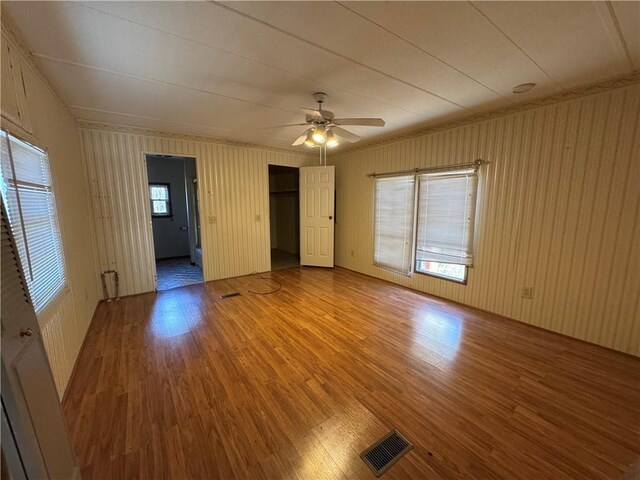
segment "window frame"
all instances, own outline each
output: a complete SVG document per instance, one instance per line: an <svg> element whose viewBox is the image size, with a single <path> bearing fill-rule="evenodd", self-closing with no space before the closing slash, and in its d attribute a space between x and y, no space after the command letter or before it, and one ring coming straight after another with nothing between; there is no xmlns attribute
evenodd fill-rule
<svg viewBox="0 0 640 480"><path fill-rule="evenodd" d="M372 217L373 221L372 229L373 241L373 265L379 268L387 270L400 275L411 277L414 273L425 276L432 277L452 282L458 285L467 285L469 276L469 268L473 268L473 265L462 265L464 268L464 278L461 280L433 272L418 270L418 257L417 253L418 237L419 210L420 188L420 177L423 173L416 170L412 175L414 178L414 221L413 223L411 253L412 259L409 272L401 272L387 266L376 263L375 258L375 236L376 214L377 209L376 204L376 187L374 182L373 191L373 213ZM476 194L475 212L474 225L474 245L476 241L475 236L477 231L479 194L481 190L479 168L477 167L472 167L478 177L478 182ZM443 169L441 173L454 172L461 169L455 165L451 170ZM396 175L387 175L393 177L409 176L405 173L399 173ZM444 262L436 262L449 265L458 265Z"/></svg>
<svg viewBox="0 0 640 480"><path fill-rule="evenodd" d="M419 220L419 204L421 183L419 179L421 173L415 173L417 186L416 191L416 199L415 222L416 227L414 233L414 257L413 272L422 275L442 279L461 285L467 285L470 266L464 264L464 278L461 280L433 272L419 270L417 266L419 262L417 252L417 241L418 231L417 227ZM478 196L476 196L475 213L475 223L477 223L477 210ZM453 169L449 171L443 169L442 173L444 174L458 170L459 169ZM475 169L476 173L478 176L478 184L477 191L479 191L479 169ZM453 264L443 262L436 262L451 265ZM474 237L475 235L475 229L474 227Z"/></svg>
<svg viewBox="0 0 640 480"><path fill-rule="evenodd" d="M30 283L34 281L32 255L32 249L29 245L24 221L23 210L19 205L18 215L20 219L20 234L23 238L25 253L25 259L17 252L25 283L25 289L28 294L29 302L33 307L37 318L39 322L46 321L54 310L59 304L63 295L69 292L69 282L65 248L62 232L58 203L58 196L48 148L39 146L36 138L31 135L16 135L8 126L1 129L1 135L5 135L10 150L11 137L45 155L50 183L49 185L39 185L38 188L46 191L48 189L51 196L54 215L54 229L53 234L59 242L61 274L62 281L44 304L36 305ZM18 250L20 246L16 238L15 227L11 222L11 214L5 198L2 198L6 215L7 224ZM13 178L13 188L17 191L16 195L20 196L20 188L16 179ZM14 169L14 159L10 158L12 174ZM0 178L0 182L5 182L4 178ZM9 151L9 155L13 156L13 152ZM19 199L20 204L22 199Z"/></svg>
<svg viewBox="0 0 640 480"><path fill-rule="evenodd" d="M170 183L166 182L149 182L148 187L148 193L151 217L159 219L166 218L172 219L173 217L172 205L171 196L171 187ZM168 213L166 214L158 214L154 213L154 209L153 205L154 199L151 198L151 187L166 187L167 191L167 195L168 199L166 201Z"/></svg>

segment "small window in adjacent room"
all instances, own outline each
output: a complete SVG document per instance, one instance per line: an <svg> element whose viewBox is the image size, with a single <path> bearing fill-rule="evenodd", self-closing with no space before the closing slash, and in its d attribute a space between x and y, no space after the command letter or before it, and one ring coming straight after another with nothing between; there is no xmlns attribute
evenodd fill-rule
<svg viewBox="0 0 640 480"><path fill-rule="evenodd" d="M170 193L170 187L168 183L149 183L149 191L152 217L172 217Z"/></svg>
<svg viewBox="0 0 640 480"><path fill-rule="evenodd" d="M12 232L23 268L28 290L36 313L40 313L64 288L66 281L64 257L47 153L3 131L0 134L0 188Z"/></svg>
<svg viewBox="0 0 640 480"><path fill-rule="evenodd" d="M465 282L467 267L473 264L474 229L478 178L476 170L465 170L419 175L418 224L416 254L416 271L461 282Z"/></svg>

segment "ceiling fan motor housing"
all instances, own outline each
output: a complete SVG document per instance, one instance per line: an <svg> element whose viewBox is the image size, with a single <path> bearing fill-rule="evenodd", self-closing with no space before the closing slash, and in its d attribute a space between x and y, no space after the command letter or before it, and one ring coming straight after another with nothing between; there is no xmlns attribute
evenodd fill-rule
<svg viewBox="0 0 640 480"><path fill-rule="evenodd" d="M316 101L316 102L321 104L324 103L325 100L327 96L327 94L323 92L317 92L313 94L313 96Z"/></svg>

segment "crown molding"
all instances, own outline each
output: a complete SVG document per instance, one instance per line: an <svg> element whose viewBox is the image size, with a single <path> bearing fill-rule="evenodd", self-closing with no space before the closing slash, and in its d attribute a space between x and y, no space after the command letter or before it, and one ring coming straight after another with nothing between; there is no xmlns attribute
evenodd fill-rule
<svg viewBox="0 0 640 480"><path fill-rule="evenodd" d="M636 70L630 74L615 77L602 82L579 87L541 98L523 102L506 107L472 115L459 119L430 126L415 129L401 134L393 135L377 140L373 140L354 145L350 145L335 154L337 156L386 145L423 136L440 131L447 130L485 121L517 113L547 106L630 86L640 83L640 70Z"/></svg>
<svg viewBox="0 0 640 480"><path fill-rule="evenodd" d="M105 131L117 133L140 135L159 137L165 139L182 140L205 143L210 143L219 145L263 150L281 153L294 154L302 156L311 156L296 149L269 146L225 139L211 136L182 133L177 133L159 129L155 129L103 122L78 119L77 123L79 130L90 130Z"/></svg>

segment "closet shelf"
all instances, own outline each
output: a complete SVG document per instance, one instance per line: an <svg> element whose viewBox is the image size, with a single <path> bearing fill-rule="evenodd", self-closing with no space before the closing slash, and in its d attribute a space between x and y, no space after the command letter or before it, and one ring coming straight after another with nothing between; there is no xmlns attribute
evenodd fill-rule
<svg viewBox="0 0 640 480"><path fill-rule="evenodd" d="M280 196L293 195L298 194L299 190L297 189L289 189L287 190L272 191L268 193L271 196Z"/></svg>

